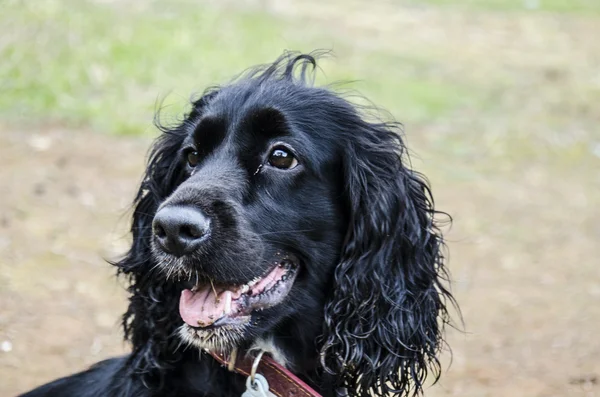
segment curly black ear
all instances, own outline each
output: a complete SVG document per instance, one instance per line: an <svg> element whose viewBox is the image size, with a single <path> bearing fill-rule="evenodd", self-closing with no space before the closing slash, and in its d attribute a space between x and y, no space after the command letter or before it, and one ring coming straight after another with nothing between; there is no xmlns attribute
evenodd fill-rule
<svg viewBox="0 0 600 397"><path fill-rule="evenodd" d="M156 264L151 253L152 223L155 213L159 206L176 188L182 182L184 175L183 165L179 158L179 151L191 125L199 118L203 108L216 91L212 91L193 103L193 108L182 123L172 128L162 126L157 118L154 122L163 134L155 141L150 153L144 177L135 199L131 231L133 238L131 248L124 258L114 264L118 267L118 273L127 277L129 281L130 303L127 311L123 316L123 325L125 336L133 345L129 368L149 387L161 389L163 383L165 371L172 367L173 363L179 360L179 340L175 334L175 326L178 322L178 300L179 292L170 281L156 282Z"/></svg>
<svg viewBox="0 0 600 397"><path fill-rule="evenodd" d="M347 200L350 216L350 222L340 261L336 268L332 297L325 309L325 330L321 355L323 367L329 372L339 376L340 386L345 386L352 396L371 396L419 394L428 372L433 372L436 380L439 376L440 366L437 356L442 344L443 327L449 320L445 302L454 300L442 283L447 278L442 250L445 243L433 217L437 214L426 179L403 164L404 148L402 140L392 124L372 124L357 120L352 136L347 142L344 164Z"/></svg>

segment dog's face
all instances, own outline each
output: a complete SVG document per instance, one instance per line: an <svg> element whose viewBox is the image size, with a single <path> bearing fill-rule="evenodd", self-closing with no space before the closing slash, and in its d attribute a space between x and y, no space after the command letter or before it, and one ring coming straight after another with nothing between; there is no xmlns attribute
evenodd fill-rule
<svg viewBox="0 0 600 397"><path fill-rule="evenodd" d="M406 166L404 144L396 124L369 120L356 107L329 89L315 87L307 82L307 68L316 65L311 55L286 54L272 64L254 69L231 84L205 93L182 123L164 130L152 150L144 180L137 194L132 228L133 244L128 254L116 265L132 280L130 305L123 322L126 335L133 343L132 361L148 382L167 375L170 363L182 362L189 356L179 348L181 339L201 349L226 351L236 347L245 349L264 338L282 350L294 368L315 374L326 370L336 385L346 387L352 396L379 395L420 389L429 369L439 374L438 352L442 344L443 325L449 320L445 302L453 300L442 281L447 277L442 253L443 239L435 220L436 211L426 179Z"/></svg>
<svg viewBox="0 0 600 397"><path fill-rule="evenodd" d="M277 85L269 91L253 91L252 87L228 87L214 94L188 120L176 160L181 163L181 182L158 209L153 221L152 251L165 276L180 281L181 293L179 308L182 324L180 335L188 342L200 348L227 350L245 341L262 336L283 320L295 315L300 308L318 313L322 310L334 267L339 259L340 246L347 227L341 196L344 183L338 178L341 161L340 152L329 131L318 131L319 122L311 117L315 109L298 107L287 108ZM306 95L307 90L298 90L297 95Z"/></svg>

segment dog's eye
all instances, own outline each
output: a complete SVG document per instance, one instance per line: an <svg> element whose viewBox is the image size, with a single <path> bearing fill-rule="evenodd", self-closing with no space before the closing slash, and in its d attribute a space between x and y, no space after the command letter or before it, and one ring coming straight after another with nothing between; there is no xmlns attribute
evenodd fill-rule
<svg viewBox="0 0 600 397"><path fill-rule="evenodd" d="M199 155L197 151L190 151L187 155L187 159L188 163L191 167L195 167L199 162Z"/></svg>
<svg viewBox="0 0 600 397"><path fill-rule="evenodd" d="M298 165L298 161L289 150L283 147L276 147L271 153L268 160L269 164L274 167L281 169L293 169Z"/></svg>

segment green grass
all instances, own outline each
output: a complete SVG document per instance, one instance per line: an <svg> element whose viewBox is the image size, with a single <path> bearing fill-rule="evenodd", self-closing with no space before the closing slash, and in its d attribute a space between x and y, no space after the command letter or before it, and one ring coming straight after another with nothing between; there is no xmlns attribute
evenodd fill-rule
<svg viewBox="0 0 600 397"><path fill-rule="evenodd" d="M334 48L341 59L352 57L352 46L327 33L325 28L299 34L305 27L305 20L283 20L265 13L229 9L225 11L205 5L182 1L170 2L151 2L146 6L137 8L119 2L105 4L71 0L38 2L9 2L0 15L0 78L2 82L0 100L0 122L58 123L72 127L83 127L120 134L154 133L150 125L156 104L166 97L167 113L180 113L190 95L202 91L206 86L227 81L234 75L251 65L272 61L286 49L308 51L317 48ZM461 104L457 99L457 93L469 91L457 83L416 76L409 69L426 61L373 51L361 52L356 62L326 61L319 81L329 83L339 80L362 80L356 84L347 86L359 89L407 121L437 118Z"/></svg>
<svg viewBox="0 0 600 397"><path fill-rule="evenodd" d="M487 10L518 11L526 10L533 11L537 11L579 13L590 13L595 14L600 13L600 1L594 0L422 0L416 1L411 1L412 4L423 4L423 3L440 6L464 7Z"/></svg>
<svg viewBox="0 0 600 397"><path fill-rule="evenodd" d="M13 5L3 16L2 24L16 29L15 40L3 49L1 56L4 60L0 74L7 83L0 101L3 116L53 120L70 124L81 124L119 133L136 133L148 125L157 98L170 92L181 101L195 90L200 90L204 84L219 82L244 67L276 56L281 45L280 28L276 21L264 16L240 13L228 17L208 8L181 8L165 5L156 5L147 10L132 10L120 5L114 8L75 1L43 7L30 3L28 7Z"/></svg>
<svg viewBox="0 0 600 397"><path fill-rule="evenodd" d="M125 0L106 2L87 0L48 0L36 2L5 0L0 19L0 124L23 126L57 125L115 134L156 135L152 120L157 106L162 102L166 121L184 112L191 96L211 85L224 83L251 65L272 61L285 50L334 49L334 57L322 60L317 83L350 82L337 86L343 91L358 91L405 123L411 140L426 145L431 153L446 153L481 162L480 152L498 159L555 159L558 152L569 163L591 154L600 137L597 132L600 114L593 105L600 98L592 60L598 57L592 42L577 38L597 36L600 19L591 12L600 10L600 2L588 0L538 0L538 11L524 10L522 0L426 0L418 4L437 12L423 13L417 8L384 1L372 9L366 2L359 13L344 13L346 2L334 0L319 11L319 18L303 12L278 14L257 6L212 5L190 0L131 2ZM409 17L398 26L385 20L389 16ZM491 28L479 17L484 14L493 16ZM519 19L496 10L518 10ZM422 22L410 25L410 17ZM464 21L464 29L453 21ZM364 25L363 15L372 22ZM566 34L556 31L559 24ZM412 34L419 44L412 45Z"/></svg>

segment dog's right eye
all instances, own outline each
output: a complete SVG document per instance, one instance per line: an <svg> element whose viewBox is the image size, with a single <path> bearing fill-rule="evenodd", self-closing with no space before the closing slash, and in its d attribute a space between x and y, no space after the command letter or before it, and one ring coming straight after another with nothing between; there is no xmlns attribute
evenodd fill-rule
<svg viewBox="0 0 600 397"><path fill-rule="evenodd" d="M273 149L269 157L268 162L271 166L281 169L293 169L298 165L298 161L291 152L290 150L282 146L279 146Z"/></svg>
<svg viewBox="0 0 600 397"><path fill-rule="evenodd" d="M199 155L197 151L189 151L187 155L187 160L188 164L192 167L195 167L199 162Z"/></svg>

